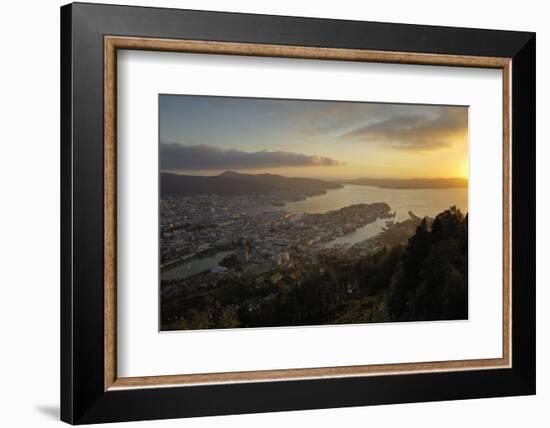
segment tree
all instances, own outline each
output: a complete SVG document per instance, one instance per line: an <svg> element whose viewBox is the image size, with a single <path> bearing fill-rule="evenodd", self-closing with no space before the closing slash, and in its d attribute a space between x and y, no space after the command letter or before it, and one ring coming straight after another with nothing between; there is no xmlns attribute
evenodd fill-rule
<svg viewBox="0 0 550 428"><path fill-rule="evenodd" d="M430 228L426 219L422 220L415 233L409 240L391 280L387 308L390 318L395 321L449 319L462 319L467 317L468 276L468 233L467 218L454 206L436 216Z"/></svg>
<svg viewBox="0 0 550 428"><path fill-rule="evenodd" d="M221 315L218 320L217 325L220 328L235 328L240 327L240 321L238 316L237 309L233 306L229 306L223 310Z"/></svg>

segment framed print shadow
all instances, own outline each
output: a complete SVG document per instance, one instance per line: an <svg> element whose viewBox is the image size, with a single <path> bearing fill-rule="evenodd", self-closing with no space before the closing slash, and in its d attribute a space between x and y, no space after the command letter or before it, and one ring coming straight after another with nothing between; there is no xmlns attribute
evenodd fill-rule
<svg viewBox="0 0 550 428"><path fill-rule="evenodd" d="M74 3L61 7L61 420L77 424L535 394L535 33Z"/></svg>

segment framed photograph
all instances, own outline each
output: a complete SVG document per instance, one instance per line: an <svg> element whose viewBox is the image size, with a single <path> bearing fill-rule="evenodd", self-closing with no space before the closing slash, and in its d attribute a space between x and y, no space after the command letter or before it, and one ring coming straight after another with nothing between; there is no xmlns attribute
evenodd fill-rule
<svg viewBox="0 0 550 428"><path fill-rule="evenodd" d="M75 3L61 8L61 189L62 193L61 372L61 420L77 424L535 394L535 37L534 33Z"/></svg>

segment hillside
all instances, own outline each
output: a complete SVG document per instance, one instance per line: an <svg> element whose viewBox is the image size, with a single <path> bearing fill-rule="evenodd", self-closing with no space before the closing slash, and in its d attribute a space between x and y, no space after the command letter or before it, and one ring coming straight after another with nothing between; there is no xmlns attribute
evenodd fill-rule
<svg viewBox="0 0 550 428"><path fill-rule="evenodd" d="M181 175L170 173L161 173L161 192L163 196L192 196L204 194L215 194L225 196L263 194L284 191L291 191L311 195L320 194L329 189L342 188L340 184L328 181L306 178L294 178L271 174L243 174L231 171L227 171L217 176L199 176Z"/></svg>
<svg viewBox="0 0 550 428"><path fill-rule="evenodd" d="M244 180L276 187L276 188L284 190L293 190L304 193L316 194L329 189L337 189L343 187L342 185L337 183L318 179L291 177L286 177L281 175L269 174L246 174L229 171L228 170L218 176L229 179Z"/></svg>
<svg viewBox="0 0 550 428"><path fill-rule="evenodd" d="M393 189L427 189L450 188L468 188L468 180L461 178L423 178L401 179L362 178L356 179L341 181L341 183L346 184L365 185Z"/></svg>

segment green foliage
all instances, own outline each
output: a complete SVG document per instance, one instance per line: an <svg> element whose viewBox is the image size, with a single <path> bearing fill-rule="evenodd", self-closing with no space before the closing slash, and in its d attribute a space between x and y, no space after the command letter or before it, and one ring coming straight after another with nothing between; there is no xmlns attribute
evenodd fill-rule
<svg viewBox="0 0 550 428"><path fill-rule="evenodd" d="M240 322L236 308L234 306L230 306L223 310L221 315L218 320L216 327L219 328L235 328L240 327Z"/></svg>
<svg viewBox="0 0 550 428"><path fill-rule="evenodd" d="M420 320L467 319L468 283L468 270L467 219L455 206L436 216L430 229L424 219L419 226L415 235L411 237L402 255L402 262L392 278L388 303L390 318L395 321Z"/></svg>
<svg viewBox="0 0 550 428"><path fill-rule="evenodd" d="M368 294L373 295L387 288L390 281L397 268L401 256L402 250L399 246L390 250L384 249L381 251L361 260L357 266L355 272L356 277L362 290Z"/></svg>
<svg viewBox="0 0 550 428"><path fill-rule="evenodd" d="M172 324L170 329L176 330L191 329L206 329L211 327L212 325L210 321L208 311L198 311L194 309L189 309L191 310L186 311L185 316Z"/></svg>

